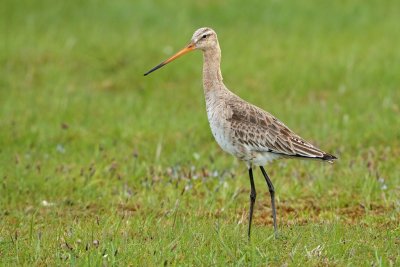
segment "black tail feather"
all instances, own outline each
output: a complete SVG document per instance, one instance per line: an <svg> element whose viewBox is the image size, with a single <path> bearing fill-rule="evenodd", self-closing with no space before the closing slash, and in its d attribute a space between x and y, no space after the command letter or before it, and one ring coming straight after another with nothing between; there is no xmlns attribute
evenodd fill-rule
<svg viewBox="0 0 400 267"><path fill-rule="evenodd" d="M321 159L324 160L329 161L336 160L337 158L336 156L326 153L325 153Z"/></svg>

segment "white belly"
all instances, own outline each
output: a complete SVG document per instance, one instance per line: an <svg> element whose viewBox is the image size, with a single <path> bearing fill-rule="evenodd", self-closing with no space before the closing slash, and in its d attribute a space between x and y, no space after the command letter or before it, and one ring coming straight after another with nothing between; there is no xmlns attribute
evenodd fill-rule
<svg viewBox="0 0 400 267"><path fill-rule="evenodd" d="M226 123L217 118L215 114L210 114L208 111L208 117L211 130L212 133L216 141L223 150L233 155L235 155L235 148L232 143L230 139L229 129L227 127Z"/></svg>
<svg viewBox="0 0 400 267"><path fill-rule="evenodd" d="M260 152L254 155L256 156L248 162L250 162L254 165L259 166L265 166L266 164L271 162L275 160L276 159L281 158L281 156L275 153L265 152Z"/></svg>
<svg viewBox="0 0 400 267"><path fill-rule="evenodd" d="M213 135L216 141L219 145L224 151L233 155L235 155L235 148L231 141L229 137L229 133L220 125L212 124L214 123L210 122L210 127Z"/></svg>

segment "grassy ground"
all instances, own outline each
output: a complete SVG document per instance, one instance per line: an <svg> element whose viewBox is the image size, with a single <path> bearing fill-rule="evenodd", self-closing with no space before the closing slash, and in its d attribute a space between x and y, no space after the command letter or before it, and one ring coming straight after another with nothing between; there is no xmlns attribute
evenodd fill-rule
<svg viewBox="0 0 400 267"><path fill-rule="evenodd" d="M253 5L238 1L197 1L193 3L169 1L5 1L1 3L0 46L0 265L196 265L340 265L400 266L400 171L398 166L400 155L400 49L399 4L397 0L377 1L254 1ZM201 81L201 54L193 53L145 78L142 74L188 42L194 30L202 26L211 26L218 32L223 54L222 70L227 86L238 95L268 110L305 138L341 158L335 165L298 161L282 161L266 166L277 191L278 220L281 236L276 241L273 237L268 190L258 169L255 173L258 195L251 243L246 237L249 185L245 165L222 152L213 140L207 123Z"/></svg>

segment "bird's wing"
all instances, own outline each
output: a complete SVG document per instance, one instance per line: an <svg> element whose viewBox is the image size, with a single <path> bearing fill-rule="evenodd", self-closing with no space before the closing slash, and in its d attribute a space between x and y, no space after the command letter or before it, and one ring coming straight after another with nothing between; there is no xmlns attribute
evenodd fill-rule
<svg viewBox="0 0 400 267"><path fill-rule="evenodd" d="M229 108L231 109L231 116L230 121L233 132L238 141L246 145L253 151L270 152L288 156L312 158L319 158L325 160L331 160L335 158L334 156L328 154L317 148L297 135L275 117L263 110L240 99L227 102Z"/></svg>

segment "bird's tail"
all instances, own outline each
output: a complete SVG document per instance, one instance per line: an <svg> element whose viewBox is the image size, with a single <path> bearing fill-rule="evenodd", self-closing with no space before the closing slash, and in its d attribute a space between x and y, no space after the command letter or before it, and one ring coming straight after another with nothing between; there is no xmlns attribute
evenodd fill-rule
<svg viewBox="0 0 400 267"><path fill-rule="evenodd" d="M332 162L337 159L337 157L333 155L328 153L324 153L322 158L320 158L324 161L326 161L330 163L334 163Z"/></svg>

